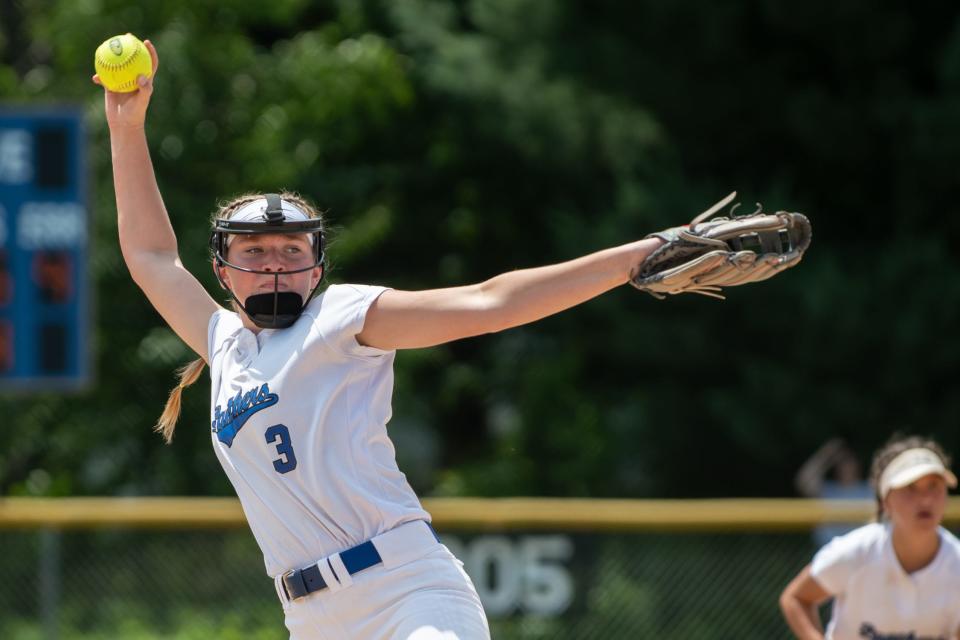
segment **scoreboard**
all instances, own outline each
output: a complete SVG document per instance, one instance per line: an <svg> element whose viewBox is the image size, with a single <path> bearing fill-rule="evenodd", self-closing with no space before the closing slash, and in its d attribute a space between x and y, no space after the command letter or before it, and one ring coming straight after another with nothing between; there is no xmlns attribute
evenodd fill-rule
<svg viewBox="0 0 960 640"><path fill-rule="evenodd" d="M0 391L51 391L81 389L90 383L89 342L89 287L87 275L89 236L84 132L79 109L26 109L20 110L0 109Z"/></svg>

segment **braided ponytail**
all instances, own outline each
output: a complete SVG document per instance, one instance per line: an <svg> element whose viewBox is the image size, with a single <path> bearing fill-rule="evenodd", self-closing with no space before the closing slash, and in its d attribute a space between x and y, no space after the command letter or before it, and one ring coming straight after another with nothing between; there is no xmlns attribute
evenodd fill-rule
<svg viewBox="0 0 960 640"><path fill-rule="evenodd" d="M181 406L181 396L184 388L197 381L205 365L203 358L198 358L177 370L178 384L171 391L164 409L154 428L157 433L161 434L168 445L172 442L175 426L180 414Z"/></svg>

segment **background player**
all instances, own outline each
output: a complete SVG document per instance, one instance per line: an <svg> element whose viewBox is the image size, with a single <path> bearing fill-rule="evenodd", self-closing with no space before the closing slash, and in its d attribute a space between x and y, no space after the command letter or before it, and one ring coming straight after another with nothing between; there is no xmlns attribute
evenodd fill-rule
<svg viewBox="0 0 960 640"><path fill-rule="evenodd" d="M781 595L780 605L787 622L798 638L809 640L826 638L836 640L905 638L947 640L960 639L960 540L940 526L946 508L948 488L957 487L957 478L949 468L950 459L936 442L916 437L896 438L875 454L871 471L871 480L876 491L878 506L877 521L827 543L791 582ZM817 607L830 598L834 599L832 616L824 635Z"/></svg>
<svg viewBox="0 0 960 640"><path fill-rule="evenodd" d="M795 477L795 486L800 494L807 497L824 499L825 508L830 509L832 501L866 499L875 494L869 481L862 472L862 466L857 456L841 438L832 438L823 444L801 467ZM853 524L827 522L816 527L813 538L818 548L825 545L835 537L845 534L857 527Z"/></svg>

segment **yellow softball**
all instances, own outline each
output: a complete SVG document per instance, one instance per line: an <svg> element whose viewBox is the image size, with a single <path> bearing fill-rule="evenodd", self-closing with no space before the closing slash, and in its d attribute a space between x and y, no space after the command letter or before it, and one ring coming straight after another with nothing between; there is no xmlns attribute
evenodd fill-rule
<svg viewBox="0 0 960 640"><path fill-rule="evenodd" d="M138 89L137 76L143 75L149 78L152 74L152 63L150 54L143 42L132 34L128 33L110 38L101 44L96 50L94 63L96 71L103 86L112 92L131 92Z"/></svg>

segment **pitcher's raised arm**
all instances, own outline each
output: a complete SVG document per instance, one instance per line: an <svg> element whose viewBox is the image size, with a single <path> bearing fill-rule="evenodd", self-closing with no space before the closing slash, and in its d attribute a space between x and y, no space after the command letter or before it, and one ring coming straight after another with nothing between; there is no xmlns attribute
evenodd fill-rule
<svg viewBox="0 0 960 640"><path fill-rule="evenodd" d="M104 89L106 118L109 125L120 244L124 259L133 279L173 330L202 358L207 358L207 329L210 317L219 307L195 277L185 270L179 258L176 238L161 196L150 157L145 130L146 111L153 92L153 83L158 67L158 56L151 42L147 39L144 43L152 59L153 75L148 78L142 75L137 78L138 89L131 92L119 93ZM92 80L102 86L99 76L95 75Z"/></svg>

